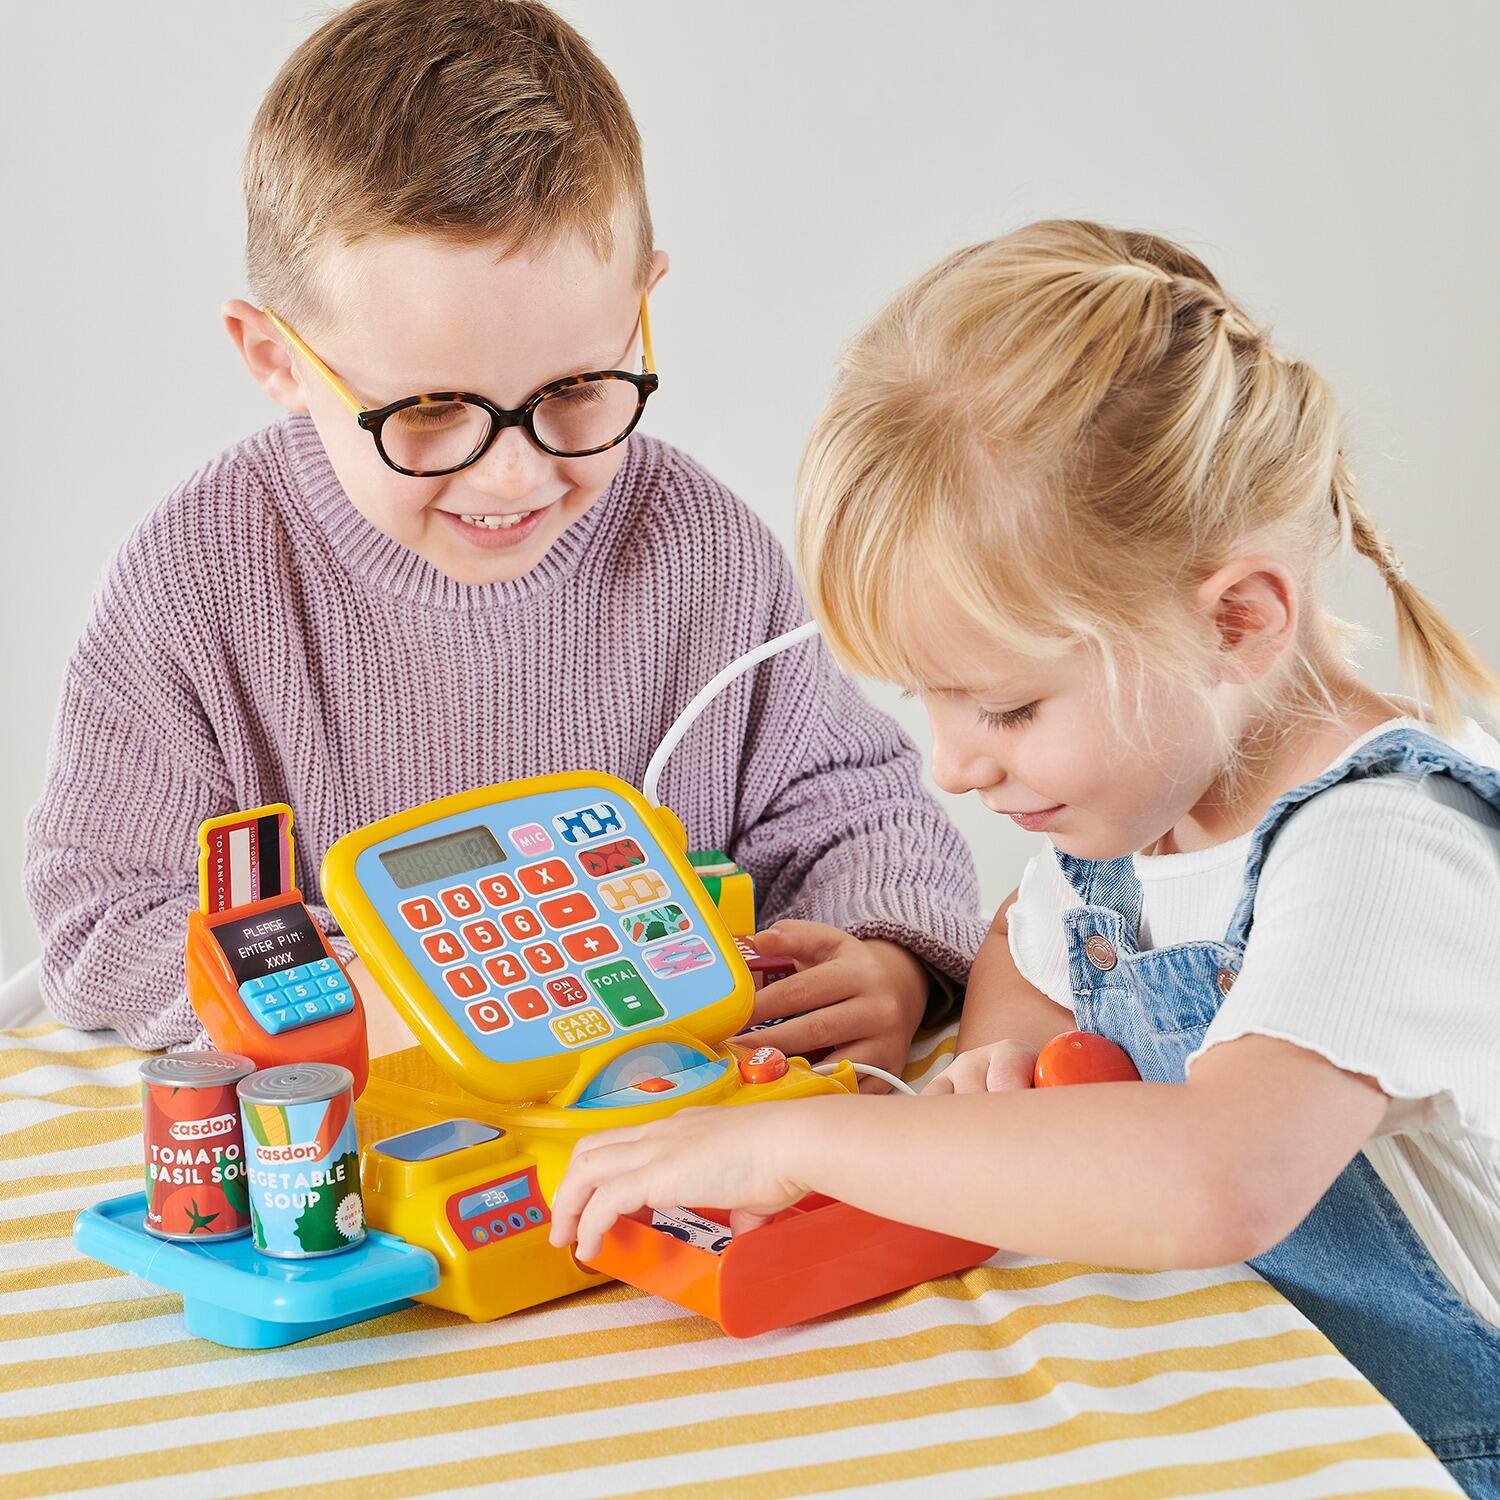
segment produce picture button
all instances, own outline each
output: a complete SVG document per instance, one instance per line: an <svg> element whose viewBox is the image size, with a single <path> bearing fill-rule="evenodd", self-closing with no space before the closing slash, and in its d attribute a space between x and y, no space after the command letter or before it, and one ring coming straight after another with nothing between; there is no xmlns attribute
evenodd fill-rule
<svg viewBox="0 0 1500 1500"><path fill-rule="evenodd" d="M443 905L452 916L462 918L478 916L482 910L478 895L472 887L465 885L460 885L446 889L440 893L440 899Z"/></svg>
<svg viewBox="0 0 1500 1500"><path fill-rule="evenodd" d="M401 903L398 910L410 928L420 931L439 926L443 920L443 914L435 901L428 897L419 897Z"/></svg>
<svg viewBox="0 0 1500 1500"><path fill-rule="evenodd" d="M428 957L435 963L442 965L455 962L465 956L465 949L454 933L448 931L425 935L421 940L422 946Z"/></svg>
<svg viewBox="0 0 1500 1500"><path fill-rule="evenodd" d="M520 892L509 875L499 874L484 879L479 882L479 889L485 900L491 907L499 909L512 904L520 899Z"/></svg>
<svg viewBox="0 0 1500 1500"><path fill-rule="evenodd" d="M558 929L570 927L596 919L598 915L597 908L583 892L579 891L539 902L539 910L543 919L551 928Z"/></svg>
<svg viewBox="0 0 1500 1500"><path fill-rule="evenodd" d="M563 946L575 962L581 963L606 957L619 951L620 944L613 932L607 927L601 925L562 935Z"/></svg>
<svg viewBox="0 0 1500 1500"><path fill-rule="evenodd" d="M546 1014L549 1009L548 1002L538 989L529 986L508 992L505 997L506 1003L520 1021L536 1019Z"/></svg>
<svg viewBox="0 0 1500 1500"><path fill-rule="evenodd" d="M465 1013L471 1024L477 1032L488 1033L502 1029L510 1024L510 1017L497 1000L492 998L473 1002L466 1006Z"/></svg>
<svg viewBox="0 0 1500 1500"><path fill-rule="evenodd" d="M567 888L575 884L575 879L567 864L561 859L554 858L521 868L518 872L518 878L523 889L533 896L549 895Z"/></svg>

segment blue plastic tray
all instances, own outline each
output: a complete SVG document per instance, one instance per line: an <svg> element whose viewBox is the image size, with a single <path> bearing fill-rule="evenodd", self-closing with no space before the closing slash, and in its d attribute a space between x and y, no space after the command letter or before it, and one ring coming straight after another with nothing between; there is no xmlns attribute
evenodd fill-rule
<svg viewBox="0 0 1500 1500"><path fill-rule="evenodd" d="M254 1251L249 1235L233 1240L194 1244L159 1239L144 1230L145 1194L137 1193L104 1201L82 1212L75 1221L72 1241L83 1254L183 1295L185 1324L194 1335L236 1348L270 1348L289 1344L406 1306L410 1297L438 1286L439 1264L429 1252L390 1234L369 1230L362 1245L340 1254L303 1261L278 1260Z"/></svg>

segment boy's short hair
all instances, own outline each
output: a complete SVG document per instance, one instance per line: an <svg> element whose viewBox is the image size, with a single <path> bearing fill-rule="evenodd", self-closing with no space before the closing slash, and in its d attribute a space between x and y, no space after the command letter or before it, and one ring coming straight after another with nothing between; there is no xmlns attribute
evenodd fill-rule
<svg viewBox="0 0 1500 1500"><path fill-rule="evenodd" d="M641 283L645 282L653 246L638 129L615 80L581 36L549 8L532 0L358 0L308 37L285 63L255 116L245 159L248 274L256 299L295 321L319 305L316 267L319 248L383 233L423 233L464 244L496 240L510 248L544 248L580 231L602 258L612 252L616 208L633 208Z"/></svg>

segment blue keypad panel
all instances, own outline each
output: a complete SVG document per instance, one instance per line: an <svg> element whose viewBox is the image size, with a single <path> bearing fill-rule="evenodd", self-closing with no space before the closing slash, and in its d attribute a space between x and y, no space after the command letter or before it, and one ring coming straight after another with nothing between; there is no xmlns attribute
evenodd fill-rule
<svg viewBox="0 0 1500 1500"><path fill-rule="evenodd" d="M340 967L333 959L326 957L252 979L240 985L239 992L251 1014L267 1033L274 1035L351 1011L354 1004L353 993Z"/></svg>
<svg viewBox="0 0 1500 1500"><path fill-rule="evenodd" d="M679 876L637 810L612 788L584 784L568 789L504 799L432 822L368 846L356 857L355 875L367 898L437 1002L481 1055L500 1063L525 1062L569 1052L633 1030L680 1020L726 998L736 978L704 925L702 887Z"/></svg>

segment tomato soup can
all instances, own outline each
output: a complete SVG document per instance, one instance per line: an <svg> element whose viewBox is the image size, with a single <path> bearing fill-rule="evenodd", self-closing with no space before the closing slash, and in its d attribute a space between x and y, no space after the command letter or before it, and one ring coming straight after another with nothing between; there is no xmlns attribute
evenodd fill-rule
<svg viewBox="0 0 1500 1500"><path fill-rule="evenodd" d="M240 1055L203 1051L149 1057L141 1063L146 1209L143 1228L162 1239L201 1242L226 1240L247 1234L251 1227L243 1137L236 1085L255 1071L254 1062Z"/></svg>
<svg viewBox="0 0 1500 1500"><path fill-rule="evenodd" d="M351 1249L365 1238L351 1071L335 1064L310 1062L283 1065L257 1072L237 1084L244 1126L253 1245L265 1255L289 1259L315 1258Z"/></svg>

